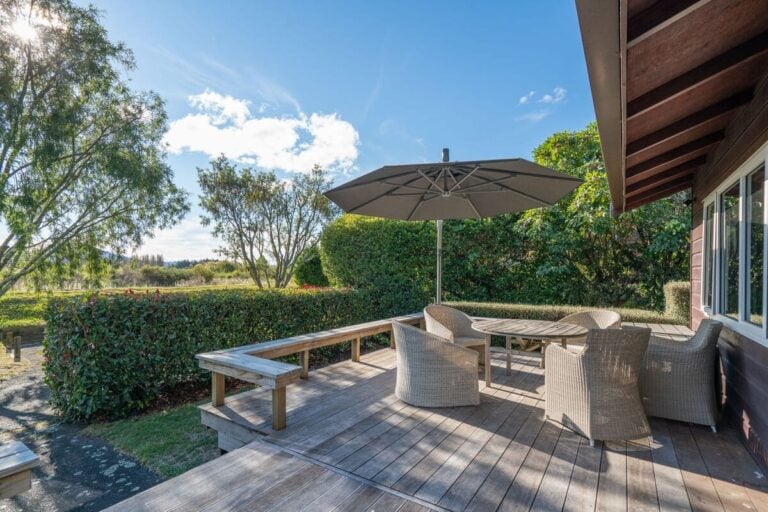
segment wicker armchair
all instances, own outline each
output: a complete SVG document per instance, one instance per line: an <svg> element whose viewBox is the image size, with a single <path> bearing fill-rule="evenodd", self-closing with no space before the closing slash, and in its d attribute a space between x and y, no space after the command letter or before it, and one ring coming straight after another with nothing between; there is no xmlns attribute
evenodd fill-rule
<svg viewBox="0 0 768 512"><path fill-rule="evenodd" d="M479 353L481 364L484 360L485 340L485 335L471 328L472 319L464 313L456 309L440 305L429 305L424 310L424 314L427 332L431 333L449 340L455 344L465 347L471 348Z"/></svg>
<svg viewBox="0 0 768 512"><path fill-rule="evenodd" d="M411 405L423 407L446 407L476 405L480 404L478 377L478 355L476 351L453 344L448 340L414 327L393 321L393 333L395 340L397 367L395 395L401 400Z"/></svg>
<svg viewBox="0 0 768 512"><path fill-rule="evenodd" d="M608 310L595 310L571 314L566 316L558 322L576 325L589 329L598 329L621 328L621 317L618 313ZM568 340L568 345L584 345L586 337L579 338L572 338Z"/></svg>
<svg viewBox="0 0 768 512"><path fill-rule="evenodd" d="M578 354L552 344L546 351L545 397L547 418L557 421L588 438L593 446L595 440L627 440L650 435L650 427L640 399L638 384L639 376L651 332L648 328L592 329L587 335L585 349Z"/></svg>
<svg viewBox="0 0 768 512"><path fill-rule="evenodd" d="M651 416L711 426L712 430L716 430L717 412L715 389L715 370L716 348L722 324L714 320L705 319L701 323L695 335L686 342L667 340L660 338L652 338L646 354L640 380L640 391L646 413Z"/></svg>

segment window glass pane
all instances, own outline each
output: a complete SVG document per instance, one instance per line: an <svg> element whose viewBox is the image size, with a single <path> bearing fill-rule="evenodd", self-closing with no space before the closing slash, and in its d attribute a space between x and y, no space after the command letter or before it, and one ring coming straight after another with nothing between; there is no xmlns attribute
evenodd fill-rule
<svg viewBox="0 0 768 512"><path fill-rule="evenodd" d="M714 203L711 203L705 207L705 218L703 248L703 263L704 267L703 272L703 303L705 306L712 307L713 291L713 273L714 253L713 248L714 220Z"/></svg>
<svg viewBox="0 0 768 512"><path fill-rule="evenodd" d="M764 192L764 167L749 175L749 197L748 210L749 230L748 234L749 238L748 254L749 260L747 269L748 289L748 300L749 312L748 319L751 323L761 326L763 325L763 252L764 230L763 224Z"/></svg>
<svg viewBox="0 0 768 512"><path fill-rule="evenodd" d="M739 272L739 207L740 185L737 183L722 195L722 213L723 227L722 231L723 245L721 272L721 312L726 315L738 320L738 300L739 292L738 288Z"/></svg>

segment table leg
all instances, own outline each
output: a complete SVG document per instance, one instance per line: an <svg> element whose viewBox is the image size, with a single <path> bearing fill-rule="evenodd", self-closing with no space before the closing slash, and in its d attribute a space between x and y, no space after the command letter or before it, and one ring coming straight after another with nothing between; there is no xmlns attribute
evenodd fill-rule
<svg viewBox="0 0 768 512"><path fill-rule="evenodd" d="M486 387L491 387L491 360L490 356L491 350L490 351L491 343L491 335L486 333L485 340L484 362L485 366L485 379Z"/></svg>
<svg viewBox="0 0 768 512"><path fill-rule="evenodd" d="M561 341L561 345L563 348L567 348L567 338L562 338Z"/></svg>
<svg viewBox="0 0 768 512"><path fill-rule="evenodd" d="M512 337L508 336L506 339L506 374L507 376L511 375L511 359L512 341Z"/></svg>
<svg viewBox="0 0 768 512"><path fill-rule="evenodd" d="M545 358L546 350L549 344L549 340L545 339L541 340L542 351L541 353L542 355L540 363L540 368L544 369L545 367Z"/></svg>

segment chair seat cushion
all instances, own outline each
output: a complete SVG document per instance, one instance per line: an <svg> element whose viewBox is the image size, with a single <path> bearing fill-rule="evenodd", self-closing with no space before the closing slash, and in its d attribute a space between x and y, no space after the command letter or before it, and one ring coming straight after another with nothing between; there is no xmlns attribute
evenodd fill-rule
<svg viewBox="0 0 768 512"><path fill-rule="evenodd" d="M485 337L454 337L454 343L463 347L468 347L481 345L485 345Z"/></svg>

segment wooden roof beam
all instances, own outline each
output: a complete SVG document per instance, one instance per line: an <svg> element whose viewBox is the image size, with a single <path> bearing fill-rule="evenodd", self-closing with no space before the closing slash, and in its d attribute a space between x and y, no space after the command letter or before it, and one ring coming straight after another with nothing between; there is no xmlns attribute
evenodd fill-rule
<svg viewBox="0 0 768 512"><path fill-rule="evenodd" d="M627 121L632 119L691 90L701 83L715 79L735 67L752 60L768 52L768 30L757 36L717 56L689 71L663 84L627 103Z"/></svg>
<svg viewBox="0 0 768 512"><path fill-rule="evenodd" d="M627 209L633 209L655 201L691 187L693 183L693 176L689 175L669 183L664 186L654 190L650 193L627 201Z"/></svg>
<svg viewBox="0 0 768 512"><path fill-rule="evenodd" d="M657 174L628 186L627 187L625 196L629 202L631 197L642 194L674 181L685 176L692 175L695 171L706 163L706 155L704 155Z"/></svg>
<svg viewBox="0 0 768 512"><path fill-rule="evenodd" d="M730 113L737 108L751 101L753 94L752 88L740 92L713 105L692 114L680 120L666 126L652 133L627 144L627 157L648 149L691 131L708 122Z"/></svg>
<svg viewBox="0 0 768 512"><path fill-rule="evenodd" d="M649 37L686 16L695 10L710 2L712 0L660 0L644 10L633 16L628 21L627 34L628 42L628 46L632 46Z"/></svg>
<svg viewBox="0 0 768 512"><path fill-rule="evenodd" d="M724 139L724 130L720 130L673 149L639 164L627 169L626 178L626 186L639 182L656 174L658 169L673 162L677 164L681 164L690 160L700 155L701 151L706 149L718 143Z"/></svg>

